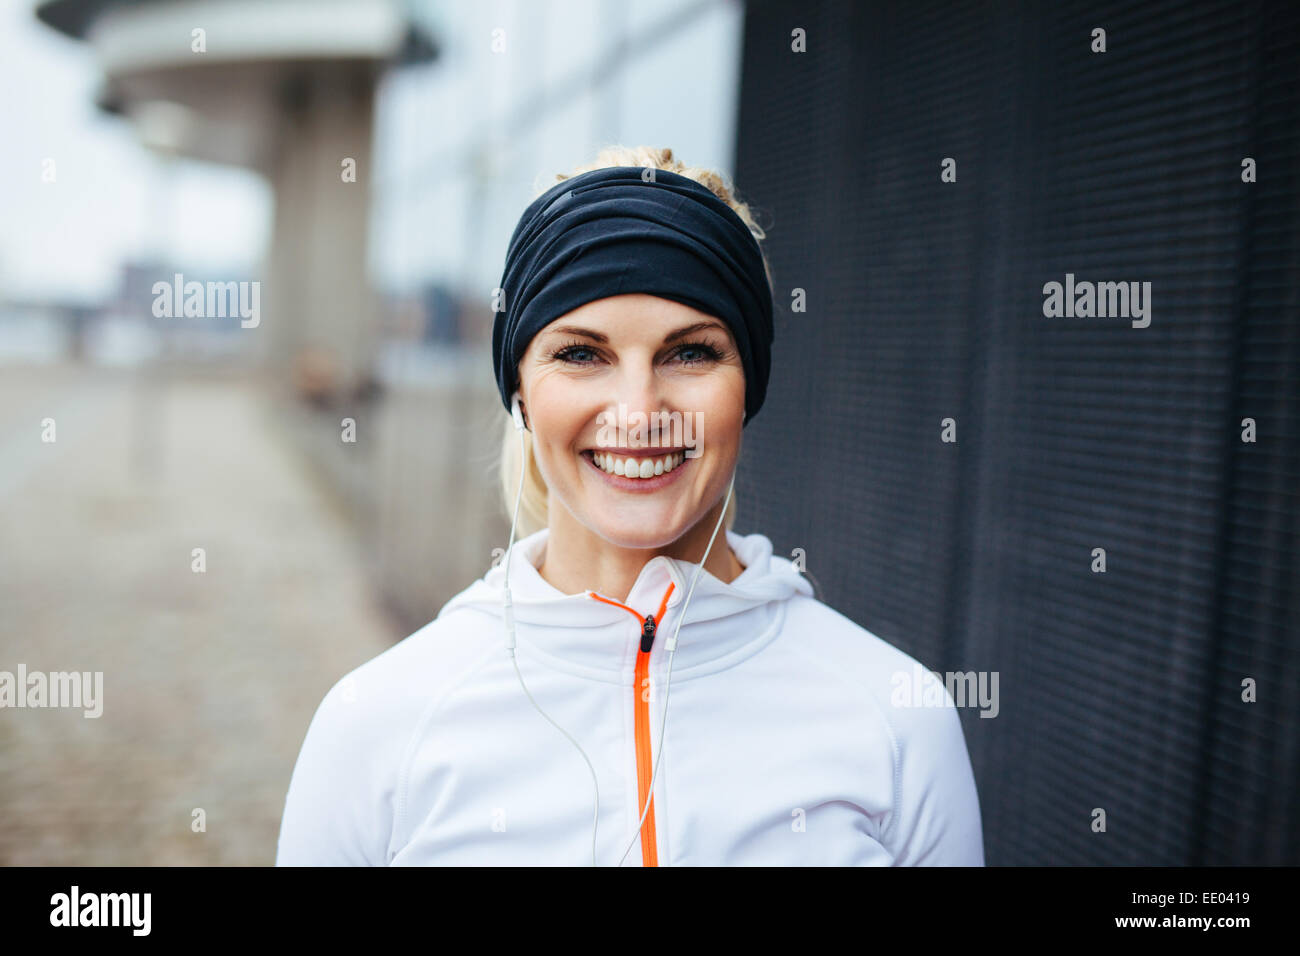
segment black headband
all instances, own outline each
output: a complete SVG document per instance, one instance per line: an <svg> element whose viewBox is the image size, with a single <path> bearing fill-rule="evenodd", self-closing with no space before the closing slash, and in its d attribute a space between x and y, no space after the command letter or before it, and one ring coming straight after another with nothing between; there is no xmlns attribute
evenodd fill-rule
<svg viewBox="0 0 1300 956"><path fill-rule="evenodd" d="M520 218L509 244L493 332L494 367L501 397L507 411L518 384L518 364L533 337L550 322L591 301L626 293L645 293L680 302L724 321L730 328L742 359L746 382L746 426L764 402L770 371L770 353L774 334L771 295L758 242L734 210L700 182L669 171L647 167L604 167L563 180L533 201Z"/></svg>

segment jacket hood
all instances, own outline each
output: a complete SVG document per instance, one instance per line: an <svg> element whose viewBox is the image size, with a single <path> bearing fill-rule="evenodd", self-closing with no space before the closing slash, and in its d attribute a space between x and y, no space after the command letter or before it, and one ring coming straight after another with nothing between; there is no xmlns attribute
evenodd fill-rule
<svg viewBox="0 0 1300 956"><path fill-rule="evenodd" d="M603 676L624 675L638 651L640 629L629 608L641 618L654 613L664 639L678 628L680 610L699 565L660 555L645 563L629 595L605 595L589 590L567 596L541 577L536 569L550 533L545 528L516 542L511 555L509 583L519 646L561 665ZM755 641L771 640L781 603L798 594L813 595L812 585L788 559L773 554L771 541L759 532L743 536L727 530L726 541L746 570L728 584L705 570L700 573L681 627L673 669L673 680L729 663L733 657L755 652ZM465 607L500 618L504 642L505 560L443 606L438 618ZM665 641L657 635L651 652L656 656Z"/></svg>

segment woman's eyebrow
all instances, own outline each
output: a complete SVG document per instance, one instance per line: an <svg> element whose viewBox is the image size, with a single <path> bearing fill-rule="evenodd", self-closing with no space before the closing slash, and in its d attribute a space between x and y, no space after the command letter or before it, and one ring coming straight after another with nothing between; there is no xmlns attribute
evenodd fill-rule
<svg viewBox="0 0 1300 956"><path fill-rule="evenodd" d="M567 326L565 327L557 327L548 331L557 334L583 336L590 338L599 343L604 344L608 342L608 338L605 334L591 330L575 327Z"/></svg>
<svg viewBox="0 0 1300 956"><path fill-rule="evenodd" d="M689 335L707 329L717 329L723 331L727 331L725 327L720 323L716 321L705 321L681 328L671 333L665 337L665 342L672 342Z"/></svg>
<svg viewBox="0 0 1300 956"><path fill-rule="evenodd" d="M703 321L679 329L667 335L664 340L666 344L705 329L715 329L726 332L726 327L716 321ZM605 334L593 330L571 326L564 326L547 330L555 334L570 335L587 337L601 344L607 344L609 340Z"/></svg>

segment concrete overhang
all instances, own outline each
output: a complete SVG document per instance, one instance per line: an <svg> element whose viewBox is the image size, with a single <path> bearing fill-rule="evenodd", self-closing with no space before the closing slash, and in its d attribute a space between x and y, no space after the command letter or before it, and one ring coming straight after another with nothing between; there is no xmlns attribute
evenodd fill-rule
<svg viewBox="0 0 1300 956"><path fill-rule="evenodd" d="M272 160L278 119L298 98L325 82L334 90L353 83L359 95L371 95L378 73L390 65L431 61L438 53L432 41L409 20L397 0L48 0L37 7L36 17L53 28L89 44L105 77L95 99L102 109L131 118L145 144L164 152L264 170ZM195 29L203 30L203 52L195 51Z"/></svg>

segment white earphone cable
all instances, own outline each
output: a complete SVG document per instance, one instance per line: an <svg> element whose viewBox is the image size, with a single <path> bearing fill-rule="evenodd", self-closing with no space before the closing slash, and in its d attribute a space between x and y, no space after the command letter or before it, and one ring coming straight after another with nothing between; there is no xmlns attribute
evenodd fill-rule
<svg viewBox="0 0 1300 956"><path fill-rule="evenodd" d="M666 720L671 681L672 666L679 632L691 597L726 511L734 485L735 476L733 471L732 479L717 522L703 558L697 567L672 636L666 644L669 654L665 684L664 707L659 735L659 751L655 759L647 799L635 832L616 865L621 866L629 851L640 835L648 811L652 805L655 780L665 747L664 733L666 728Z"/></svg>
<svg viewBox="0 0 1300 956"><path fill-rule="evenodd" d="M511 557L527 459L523 431L523 422L518 407L517 394L511 408L519 438L520 448L520 475L508 546L505 557L504 606L507 631L507 649L522 689L537 711L569 740L579 752L591 773L595 797L592 838L592 867L596 866L596 846L599 815L599 794L597 778L593 765L583 749L574 738L542 710L528 690L519 668L515 652L515 633L513 611L508 583Z"/></svg>

